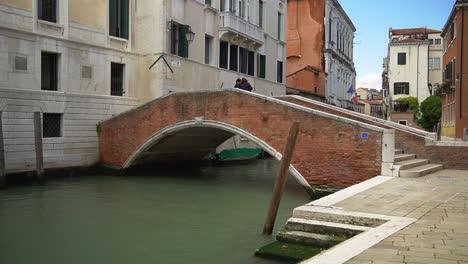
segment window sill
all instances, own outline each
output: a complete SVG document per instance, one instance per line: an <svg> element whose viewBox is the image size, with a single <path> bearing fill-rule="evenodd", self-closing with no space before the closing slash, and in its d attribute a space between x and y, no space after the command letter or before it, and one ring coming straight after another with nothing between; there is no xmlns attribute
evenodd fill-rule
<svg viewBox="0 0 468 264"><path fill-rule="evenodd" d="M128 42L128 40L126 39L113 36L110 36L109 34L109 40L115 42L117 42L123 44L127 44Z"/></svg>
<svg viewBox="0 0 468 264"><path fill-rule="evenodd" d="M64 26L61 24L53 22L42 20L38 19L37 21L39 25L44 26L50 27L58 30L63 30Z"/></svg>
<svg viewBox="0 0 468 264"><path fill-rule="evenodd" d="M219 11L211 5L209 5L205 4L204 7L204 9L206 9L216 13Z"/></svg>

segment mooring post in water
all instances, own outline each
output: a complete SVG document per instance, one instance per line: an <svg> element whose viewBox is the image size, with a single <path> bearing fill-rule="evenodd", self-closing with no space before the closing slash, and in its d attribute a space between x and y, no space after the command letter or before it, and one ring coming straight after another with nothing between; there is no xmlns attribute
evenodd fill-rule
<svg viewBox="0 0 468 264"><path fill-rule="evenodd" d="M299 129L299 123L295 121L292 125L290 129L285 150L281 159L280 166L274 185L272 196L270 202L268 213L264 226L263 231L263 235L271 235L273 230L277 214L278 209L281 199L283 191L286 181L288 173L288 169L290 165L295 146L296 141Z"/></svg>
<svg viewBox="0 0 468 264"><path fill-rule="evenodd" d="M36 162L36 169L37 179L39 183L40 184L44 184L44 179L43 158L43 153L42 134L41 113L39 112L34 112L34 130L35 140Z"/></svg>
<svg viewBox="0 0 468 264"><path fill-rule="evenodd" d="M2 120L2 112L0 112L0 188L1 188L5 187L6 183L5 160L4 147L3 135Z"/></svg>

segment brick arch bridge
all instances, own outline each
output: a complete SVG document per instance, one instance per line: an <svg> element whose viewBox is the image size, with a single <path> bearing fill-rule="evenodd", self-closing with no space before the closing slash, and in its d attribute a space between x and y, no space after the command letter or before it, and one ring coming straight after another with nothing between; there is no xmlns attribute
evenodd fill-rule
<svg viewBox="0 0 468 264"><path fill-rule="evenodd" d="M103 164L124 168L137 164L155 161L202 159L224 141L237 134L248 138L276 158L280 159L285 146L289 129L293 121L300 121L300 129L290 171L299 183L308 189L313 185L319 185L325 187L345 187L381 174L382 164L387 152L393 152L393 130L389 130L269 97L237 90L187 92L175 93L151 101L143 105L102 122L99 135L101 160ZM369 136L363 138L363 133Z"/></svg>

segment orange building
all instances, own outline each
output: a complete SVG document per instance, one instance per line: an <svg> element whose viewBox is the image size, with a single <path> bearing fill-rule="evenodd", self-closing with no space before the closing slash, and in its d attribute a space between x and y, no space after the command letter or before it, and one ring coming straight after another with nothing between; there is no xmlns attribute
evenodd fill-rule
<svg viewBox="0 0 468 264"><path fill-rule="evenodd" d="M468 0L457 0L445 25L441 34L444 39L444 45L443 66L444 72L442 90L442 107L441 136L468 141L468 46Z"/></svg>
<svg viewBox="0 0 468 264"><path fill-rule="evenodd" d="M324 23L325 9L325 0L288 0L288 20L287 43L286 83L289 93L297 93L313 97L325 98L324 47L325 27Z"/></svg>

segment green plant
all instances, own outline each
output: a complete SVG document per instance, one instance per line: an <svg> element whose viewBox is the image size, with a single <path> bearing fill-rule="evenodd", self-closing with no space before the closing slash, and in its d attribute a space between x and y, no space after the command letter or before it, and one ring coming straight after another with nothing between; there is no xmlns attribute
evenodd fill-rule
<svg viewBox="0 0 468 264"><path fill-rule="evenodd" d="M439 122L441 117L442 103L441 98L437 96L430 96L421 103L420 110L421 114L420 118L417 119L417 122L420 126L429 131L433 131L434 126Z"/></svg>
<svg viewBox="0 0 468 264"><path fill-rule="evenodd" d="M417 98L409 96L410 97L399 98L395 100L395 102L407 104L409 109L413 112L414 117L415 121L419 116L420 115L419 108L419 103Z"/></svg>
<svg viewBox="0 0 468 264"><path fill-rule="evenodd" d="M101 123L97 123L99 124L96 124L96 131L98 135L99 136L101 132Z"/></svg>

